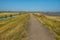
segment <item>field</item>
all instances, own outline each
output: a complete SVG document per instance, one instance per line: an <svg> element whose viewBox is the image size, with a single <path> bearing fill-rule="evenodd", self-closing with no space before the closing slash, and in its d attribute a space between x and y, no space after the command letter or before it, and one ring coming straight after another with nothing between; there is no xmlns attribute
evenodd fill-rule
<svg viewBox="0 0 60 40"><path fill-rule="evenodd" d="M37 20L41 23L49 30L50 30L50 31L54 36L56 39L56 40L60 40L60 16L47 15L45 14L39 13L35 13L33 14Z"/></svg>
<svg viewBox="0 0 60 40"><path fill-rule="evenodd" d="M54 16L54 15L43 14L43 13L35 13L35 12L0 12L0 40L25 40L25 38L29 38L29 40L31 40L31 37L32 37L32 40L34 39L34 40L36 39L39 40L40 38L41 40L47 40L48 39L49 40L49 39L52 40L56 38L56 40L60 40L60 16L56 16L56 15ZM54 35L54 37L52 37L52 35ZM29 33L26 32L28 31ZM35 34L37 33L38 35ZM41 24L43 24L42 26ZM47 31L48 29L49 31ZM43 36L41 37L41 35ZM47 39L44 38L47 38ZM26 27L26 26L28 26ZM49 32L50 31L50 33ZM28 28L27 27L28 27ZM47 28L47 29L46 28ZM29 31L28 30L29 30ZM31 33L31 34L30 33ZM49 33L49 34L48 33ZM51 34L52 34L52 35ZM49 36L48 36L49 35ZM50 35L51 35L51 36ZM49 36L50 36L50 37Z"/></svg>
<svg viewBox="0 0 60 40"><path fill-rule="evenodd" d="M4 12L0 13L0 40L21 40L25 38L26 36L26 31L27 31L25 26L27 23L29 19L29 14L25 13L22 13L22 14L19 12L15 13L17 12Z"/></svg>

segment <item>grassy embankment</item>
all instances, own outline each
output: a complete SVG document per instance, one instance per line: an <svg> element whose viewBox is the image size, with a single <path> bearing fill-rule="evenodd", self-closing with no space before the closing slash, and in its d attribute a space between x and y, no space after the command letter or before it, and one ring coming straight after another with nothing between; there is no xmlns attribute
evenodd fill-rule
<svg viewBox="0 0 60 40"><path fill-rule="evenodd" d="M5 18L3 17L7 18L7 16L13 15L10 17L17 15L15 14L19 14L15 17L4 20L0 20L0 40L21 40L25 38L26 36L26 31L27 31L25 27L25 24L28 22L29 18L29 14L25 13L24 14L16 13L4 13L0 14L1 15L0 18Z"/></svg>
<svg viewBox="0 0 60 40"><path fill-rule="evenodd" d="M60 40L60 16L55 16L43 14L41 13L42 14L38 13L35 13L37 14L33 14L37 19L38 21L44 25L45 25L45 27L49 29L52 34L53 34L56 39L56 40Z"/></svg>

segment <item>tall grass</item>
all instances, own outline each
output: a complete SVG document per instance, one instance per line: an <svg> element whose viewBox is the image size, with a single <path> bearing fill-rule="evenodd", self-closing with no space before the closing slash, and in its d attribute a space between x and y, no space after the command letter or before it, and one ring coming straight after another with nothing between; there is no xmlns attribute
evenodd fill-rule
<svg viewBox="0 0 60 40"><path fill-rule="evenodd" d="M24 13L26 14L21 14L13 18L12 18L5 20L0 20L0 40L20 40L24 39L27 35L26 34L27 31L25 26L29 19L29 14L28 14Z"/></svg>
<svg viewBox="0 0 60 40"><path fill-rule="evenodd" d="M56 39L56 40L60 40L60 16L51 16L43 14L33 14L37 19L38 21L44 25L45 25L46 29L47 27L49 31L50 29L50 31L54 36Z"/></svg>

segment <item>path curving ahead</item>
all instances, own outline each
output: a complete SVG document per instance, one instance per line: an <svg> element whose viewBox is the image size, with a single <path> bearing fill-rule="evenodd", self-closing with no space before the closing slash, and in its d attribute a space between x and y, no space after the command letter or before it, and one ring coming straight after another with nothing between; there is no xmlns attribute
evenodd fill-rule
<svg viewBox="0 0 60 40"><path fill-rule="evenodd" d="M39 21L38 22L36 18L34 18L34 17L31 13L30 15L30 19L28 25L27 23L28 27L27 25L28 29L28 33L27 34L28 36L23 40L55 40L54 36L48 31L50 30L47 30Z"/></svg>

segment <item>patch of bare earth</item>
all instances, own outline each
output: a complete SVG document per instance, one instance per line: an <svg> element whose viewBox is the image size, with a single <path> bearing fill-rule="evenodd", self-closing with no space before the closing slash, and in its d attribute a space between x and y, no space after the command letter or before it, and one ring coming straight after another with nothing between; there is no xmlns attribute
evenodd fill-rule
<svg viewBox="0 0 60 40"><path fill-rule="evenodd" d="M31 13L30 15L30 19L26 27L28 28L27 37L23 40L55 40L54 36L50 33L48 29L45 28L42 24L38 22L36 18L34 18L34 17Z"/></svg>

